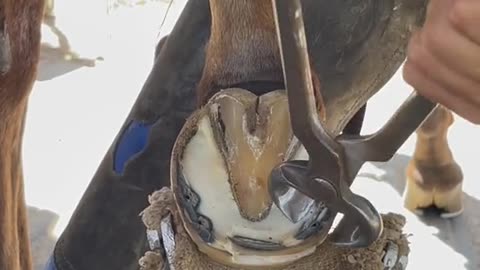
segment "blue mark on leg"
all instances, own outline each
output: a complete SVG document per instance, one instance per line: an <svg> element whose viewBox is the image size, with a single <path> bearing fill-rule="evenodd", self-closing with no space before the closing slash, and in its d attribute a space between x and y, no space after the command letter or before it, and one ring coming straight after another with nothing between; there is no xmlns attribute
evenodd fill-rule
<svg viewBox="0 0 480 270"><path fill-rule="evenodd" d="M114 153L114 171L118 174L123 173L126 163L136 155L144 150L148 141L148 138L151 127L151 125L147 125L136 121L132 121L120 138Z"/></svg>
<svg viewBox="0 0 480 270"><path fill-rule="evenodd" d="M53 256L51 256L47 262L45 266L44 270L57 270L57 269L54 262Z"/></svg>

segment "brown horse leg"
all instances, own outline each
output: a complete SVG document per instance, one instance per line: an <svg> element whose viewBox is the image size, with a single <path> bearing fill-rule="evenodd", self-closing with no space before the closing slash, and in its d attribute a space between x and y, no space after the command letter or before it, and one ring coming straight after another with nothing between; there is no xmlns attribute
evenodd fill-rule
<svg viewBox="0 0 480 270"><path fill-rule="evenodd" d="M35 79L36 68L39 56L40 38L40 28L43 11L43 0L0 0L0 270L30 270L32 267L28 234L26 211L26 206L24 196L21 156L21 147L28 96Z"/></svg>
<svg viewBox="0 0 480 270"><path fill-rule="evenodd" d="M454 120L453 115L449 110L443 107L438 107L417 131L417 141L414 155L407 168L407 185L405 193L405 207L412 211L421 211L422 208L431 207L435 207L444 211L442 215L445 218L457 216L463 211L462 192L462 183L463 177L461 169L454 159L448 144L447 133Z"/></svg>
<svg viewBox="0 0 480 270"><path fill-rule="evenodd" d="M55 0L45 0L46 2L45 1L44 17L55 17L54 8L55 10Z"/></svg>
<svg viewBox="0 0 480 270"><path fill-rule="evenodd" d="M259 87L249 87L249 91L258 94L279 89L278 85L283 83L283 73L271 0L209 0L211 12L212 21L210 38L206 50L206 57L203 75L197 88L197 103L199 107L207 103L210 97L222 89L244 85L253 82L265 82L276 89L270 89L263 84ZM325 118L324 106L320 90L320 82L312 66L312 77L318 109L321 117Z"/></svg>
<svg viewBox="0 0 480 270"><path fill-rule="evenodd" d="M0 131L0 235L0 269L25 270L31 269L31 258L30 254L26 212L26 207L24 199L24 195L20 152L21 136L23 132L23 116L25 107L24 105L14 111L12 109L9 116L5 117L4 113L0 114L2 121Z"/></svg>

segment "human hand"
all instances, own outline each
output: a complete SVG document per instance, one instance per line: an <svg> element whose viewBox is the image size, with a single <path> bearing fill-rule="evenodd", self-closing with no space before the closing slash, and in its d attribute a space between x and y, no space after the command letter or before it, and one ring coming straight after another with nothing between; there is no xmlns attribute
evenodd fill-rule
<svg viewBox="0 0 480 270"><path fill-rule="evenodd" d="M411 85L422 95L445 106L473 123L480 124L480 0L431 0L429 6L424 27L413 35L408 48L407 61L404 66L403 74L405 81Z"/></svg>

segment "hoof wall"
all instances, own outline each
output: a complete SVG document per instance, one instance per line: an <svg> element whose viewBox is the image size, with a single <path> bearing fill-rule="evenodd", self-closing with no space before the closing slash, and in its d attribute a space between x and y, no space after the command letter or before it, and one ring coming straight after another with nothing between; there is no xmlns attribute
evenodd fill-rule
<svg viewBox="0 0 480 270"><path fill-rule="evenodd" d="M404 205L407 209L420 216L425 216L425 209L432 208L437 209L441 218L447 219L454 218L462 214L464 210L462 185L460 184L449 190L441 191L433 189L431 190L424 190L421 186L410 179L407 179L407 183L406 190L404 194Z"/></svg>

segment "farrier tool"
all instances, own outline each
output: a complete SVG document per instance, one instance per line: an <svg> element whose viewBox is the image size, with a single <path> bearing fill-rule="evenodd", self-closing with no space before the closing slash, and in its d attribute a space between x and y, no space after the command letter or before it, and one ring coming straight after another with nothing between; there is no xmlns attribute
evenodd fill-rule
<svg viewBox="0 0 480 270"><path fill-rule="evenodd" d="M290 221L296 222L306 216L312 201L324 203L333 215L342 212L343 218L331 234L332 241L339 246L352 247L365 247L377 240L383 229L381 216L369 200L352 192L350 186L364 163L370 161L384 162L389 160L435 108L436 104L413 92L391 118L380 130L373 134L365 136L349 136L341 135L336 138L332 137L322 124L318 116L313 89L301 5L300 0L272 0L278 36L290 113L290 119L294 135L303 144L309 155L309 161L299 160L283 162L271 172L269 187L274 202Z"/></svg>

